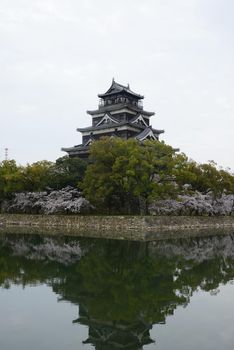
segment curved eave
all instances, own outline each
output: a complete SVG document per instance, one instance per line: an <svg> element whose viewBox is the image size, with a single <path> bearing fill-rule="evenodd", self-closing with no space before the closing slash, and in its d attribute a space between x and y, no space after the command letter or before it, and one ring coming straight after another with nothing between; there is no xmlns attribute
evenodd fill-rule
<svg viewBox="0 0 234 350"><path fill-rule="evenodd" d="M85 153L89 150L89 146L84 146L81 145L67 148L61 148L62 151L66 152L71 155L73 155Z"/></svg>
<svg viewBox="0 0 234 350"><path fill-rule="evenodd" d="M71 147L67 148L65 147L63 147L62 146L61 151L68 152L72 151L75 147Z"/></svg>
<svg viewBox="0 0 234 350"><path fill-rule="evenodd" d="M139 139L137 140L142 141L144 140L149 136L158 140L159 138L159 134L160 134L165 131L163 130L161 130L153 129L152 126L149 126L146 128L139 134L134 138Z"/></svg>
<svg viewBox="0 0 234 350"><path fill-rule="evenodd" d="M91 132L96 130L100 130L112 128L117 128L125 125L128 126L135 127L137 129L144 130L145 128L145 126L139 124L128 122L124 121L126 122L118 123L110 123L103 125L103 124L99 126L93 126L85 128L77 128L76 130L82 133L83 132Z"/></svg>
<svg viewBox="0 0 234 350"><path fill-rule="evenodd" d="M98 94L98 97L102 98L115 95L115 94L126 93L138 99L142 99L145 97L141 95L136 93L131 90L129 85L126 86L118 83L113 79L110 87L106 92L102 94Z"/></svg>
<svg viewBox="0 0 234 350"><path fill-rule="evenodd" d="M114 95L118 95L119 94L124 93L138 99L144 99L144 96L142 95L140 95L130 91L125 90L127 89L122 89L122 90L110 92L109 93L107 92L103 94L98 94L98 97L101 98L105 98L110 97Z"/></svg>
<svg viewBox="0 0 234 350"><path fill-rule="evenodd" d="M117 104L115 105L111 105L99 108L100 109L94 110L87 110L87 114L92 115L100 114L113 111L119 110L125 108L135 112L140 113L147 116L151 116L155 115L155 112L146 111L144 110L128 104Z"/></svg>
<svg viewBox="0 0 234 350"><path fill-rule="evenodd" d="M153 129L152 130L154 133L159 135L160 134L165 133L165 130L161 130Z"/></svg>

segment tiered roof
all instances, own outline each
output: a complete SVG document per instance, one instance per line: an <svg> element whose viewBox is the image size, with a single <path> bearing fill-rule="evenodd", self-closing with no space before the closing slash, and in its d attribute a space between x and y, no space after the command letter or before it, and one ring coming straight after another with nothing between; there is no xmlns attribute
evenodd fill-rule
<svg viewBox="0 0 234 350"><path fill-rule="evenodd" d="M113 105L101 106L98 109L94 110L88 110L87 113L91 115L91 116L107 112L113 112L118 111L121 109L128 109L134 113L132 114L139 113L144 113L144 115L149 116L149 117L154 115L156 113L143 110L137 106L131 105L128 103L117 103Z"/></svg>
<svg viewBox="0 0 234 350"><path fill-rule="evenodd" d="M78 131L82 133L87 132L92 132L97 130L101 130L119 127L122 126L130 127L134 128L138 131L141 132L143 129L145 132L146 128L148 131L148 129L152 130L155 134L160 135L158 134L164 133L164 130L160 130L154 129L150 126L149 127L143 126L143 125L130 122L122 121L124 122L114 123L102 124L98 126L92 126L84 128L77 128L77 132Z"/></svg>
<svg viewBox="0 0 234 350"><path fill-rule="evenodd" d="M111 87L104 93L102 94L98 94L98 97L103 98L104 98L118 94L125 93L134 97L135 98L139 99L143 99L144 97L143 95L137 94L133 92L130 88L129 84L126 86L120 84L116 82L115 82L114 78L113 78Z"/></svg>
<svg viewBox="0 0 234 350"><path fill-rule="evenodd" d="M77 129L77 131L82 132L83 140L82 144L67 148L62 148L62 150L66 152L71 156L88 157L89 144L103 136L114 136L121 137L125 139L131 138L135 138L141 142L148 139L158 140L160 134L165 131L152 128L149 123L149 119L155 112L151 112L145 111L140 103L144 96L136 93L130 89L129 85L125 86L118 83L113 80L111 86L104 94L98 94L98 97L102 99L98 109L86 112L91 115L93 120L92 126Z"/></svg>

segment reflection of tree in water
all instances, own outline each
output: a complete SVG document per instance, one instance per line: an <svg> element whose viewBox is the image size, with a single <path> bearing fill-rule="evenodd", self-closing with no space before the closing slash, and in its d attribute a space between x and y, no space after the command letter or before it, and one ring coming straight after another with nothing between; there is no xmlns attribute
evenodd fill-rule
<svg viewBox="0 0 234 350"><path fill-rule="evenodd" d="M79 306L79 317L72 322L89 326L89 336L85 343L92 343L96 349L140 349L151 342L150 333L153 324L165 323L167 315L173 314L178 305L187 305L192 294L199 288L208 291L212 291L234 278L234 260L231 254L227 254L221 237L203 240L199 239L174 243L169 247L169 243L142 243L121 241L85 240L80 240L80 250L86 253L79 257L78 261L68 266L45 258L40 261L33 259L29 260L22 256L12 255L14 245L0 249L0 285L8 287L13 283L25 285L39 283L48 283L59 296L61 300L67 300ZM210 255L208 259L200 259L202 253L205 257L207 247L218 245L222 242L223 251ZM229 253L234 251L234 244L231 239L225 243L229 246ZM32 242L37 246L39 238L31 238ZM189 253L193 250L199 252L190 257ZM233 244L233 249L230 251L230 244ZM59 244L64 244L62 239Z"/></svg>
<svg viewBox="0 0 234 350"><path fill-rule="evenodd" d="M166 315L172 314L177 305L185 303L186 299L182 296L176 296L176 283L173 279L171 264L162 264L161 259L154 260L147 255L147 244L108 241L103 245L98 245L88 254L82 260L77 267L76 274L67 275L66 284L54 286L54 290L64 298L80 305L79 318L75 321L89 326L89 339L85 342L90 342L95 345L97 349L103 349L105 344L106 348L114 348L123 347L127 349L137 349L151 342L149 331L154 323L164 323ZM75 288L67 288L69 284Z"/></svg>

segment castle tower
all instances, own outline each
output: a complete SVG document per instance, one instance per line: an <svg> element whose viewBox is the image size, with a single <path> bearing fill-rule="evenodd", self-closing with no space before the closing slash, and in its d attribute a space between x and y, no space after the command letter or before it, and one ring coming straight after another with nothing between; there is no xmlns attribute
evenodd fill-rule
<svg viewBox="0 0 234 350"><path fill-rule="evenodd" d="M76 130L82 133L82 144L67 148L62 148L63 151L67 152L69 156L78 156L81 158L87 158L89 153L89 145L94 141L99 139L104 136L120 137L126 140L130 138L135 138L140 141L147 139L159 140L159 135L165 131L163 130L155 130L150 124L150 117L154 115L154 112L144 111L142 101L145 97L131 91L130 87L119 84L113 80L111 86L104 94L98 94L99 99L99 104L98 109L86 111L92 118L92 126L84 128L79 128Z"/></svg>

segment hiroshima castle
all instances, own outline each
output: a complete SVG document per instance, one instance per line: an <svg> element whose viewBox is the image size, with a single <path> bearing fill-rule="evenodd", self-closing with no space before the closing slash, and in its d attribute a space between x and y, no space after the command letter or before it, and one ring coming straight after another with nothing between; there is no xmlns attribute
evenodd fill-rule
<svg viewBox="0 0 234 350"><path fill-rule="evenodd" d="M62 148L62 151L67 152L70 157L77 156L81 158L87 158L89 153L89 146L92 142L97 140L104 136L119 137L126 140L130 138L135 138L141 142L147 139L155 140L159 140L159 135L165 131L163 130L158 130L153 128L150 124L150 117L156 113L144 110L142 101L145 97L134 92L130 89L129 85L125 86L118 83L113 79L111 86L104 94L98 94L99 100L99 104L98 109L87 111L87 112L92 118L92 126L84 128L79 128L76 130L82 133L82 144L67 148Z"/></svg>

